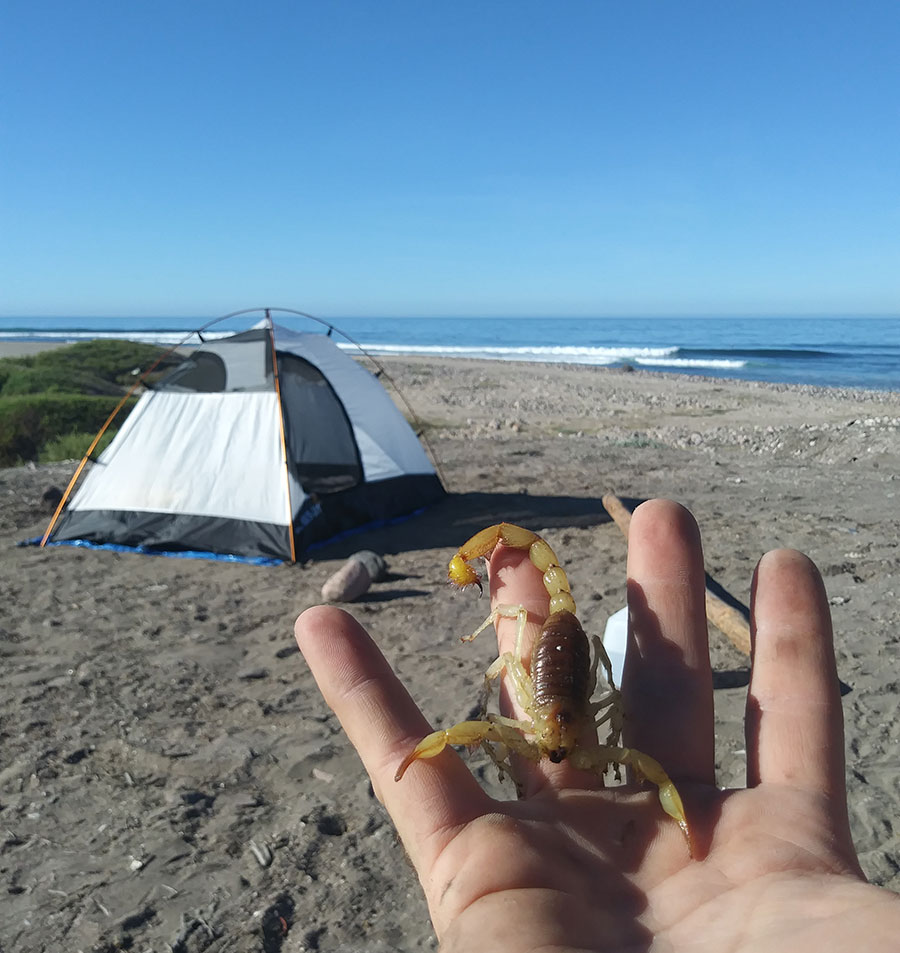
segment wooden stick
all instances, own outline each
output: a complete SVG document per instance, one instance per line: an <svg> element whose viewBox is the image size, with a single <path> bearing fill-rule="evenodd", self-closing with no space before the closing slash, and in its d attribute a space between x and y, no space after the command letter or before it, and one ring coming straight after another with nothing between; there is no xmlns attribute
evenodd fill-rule
<svg viewBox="0 0 900 953"><path fill-rule="evenodd" d="M724 601L707 588L706 593L706 608L707 618L743 653L749 655L751 650L751 641L749 625L743 614L737 609Z"/></svg>
<svg viewBox="0 0 900 953"><path fill-rule="evenodd" d="M616 523L627 540L629 535L631 517L631 513L617 496L611 493L608 493L603 496L601 501L607 512Z"/></svg>
<svg viewBox="0 0 900 953"><path fill-rule="evenodd" d="M707 587L706 592L706 609L707 619L714 625L742 652L749 655L751 646L749 625L741 612L721 599ZM602 497L602 504L610 516L616 523L627 540L629 533L631 518L631 513L616 495L609 493Z"/></svg>

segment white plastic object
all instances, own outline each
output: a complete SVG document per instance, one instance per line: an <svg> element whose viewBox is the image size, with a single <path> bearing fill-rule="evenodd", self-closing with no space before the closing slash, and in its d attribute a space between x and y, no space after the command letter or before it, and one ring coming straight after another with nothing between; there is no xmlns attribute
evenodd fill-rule
<svg viewBox="0 0 900 953"><path fill-rule="evenodd" d="M622 674L624 669L627 645L628 617L628 610L627 605L611 615L607 621L603 639L603 643L611 662L614 680L616 687L621 687Z"/></svg>

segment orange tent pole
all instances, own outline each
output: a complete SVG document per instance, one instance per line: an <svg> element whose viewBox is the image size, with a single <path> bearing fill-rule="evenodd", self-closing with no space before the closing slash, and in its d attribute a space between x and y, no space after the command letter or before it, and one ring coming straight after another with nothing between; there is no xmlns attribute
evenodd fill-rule
<svg viewBox="0 0 900 953"><path fill-rule="evenodd" d="M272 356L273 373L279 412L280 437L285 471L286 494L288 507L289 539L291 559L292 564L296 562L296 557L293 518L293 509L291 499L288 460L283 407L280 386L280 381L278 369L273 325L268 308L265 312L269 332Z"/></svg>

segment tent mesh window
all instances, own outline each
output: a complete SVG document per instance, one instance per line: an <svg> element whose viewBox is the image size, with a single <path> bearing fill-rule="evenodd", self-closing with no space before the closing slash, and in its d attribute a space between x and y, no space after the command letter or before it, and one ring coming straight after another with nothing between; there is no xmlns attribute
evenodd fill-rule
<svg viewBox="0 0 900 953"><path fill-rule="evenodd" d="M363 470L358 448L346 410L330 384L320 371L310 363L294 355L279 353L278 362L282 400L285 407L290 408L285 421L285 436L292 468L305 493L329 494L348 489L363 482Z"/></svg>
<svg viewBox="0 0 900 953"><path fill-rule="evenodd" d="M154 390L210 393L217 392L240 392L269 391L273 390L271 350L269 334L261 329L241 333L222 340L207 341L153 386Z"/></svg>
<svg viewBox="0 0 900 953"><path fill-rule="evenodd" d="M184 361L165 378L165 385L156 389L192 391L209 393L225 391L227 376L225 363L218 355L203 351L199 351Z"/></svg>

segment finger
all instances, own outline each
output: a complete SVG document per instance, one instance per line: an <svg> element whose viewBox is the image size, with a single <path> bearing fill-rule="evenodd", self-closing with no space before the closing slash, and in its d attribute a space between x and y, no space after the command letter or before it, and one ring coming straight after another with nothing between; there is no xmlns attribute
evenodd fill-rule
<svg viewBox="0 0 900 953"><path fill-rule="evenodd" d="M501 605L525 607L527 613L522 649L526 658L530 658L531 648L548 613L549 599L542 580L542 574L530 560L527 551L501 545L494 550L488 565L491 605L492 610ZM504 617L497 620L496 627L499 653L515 653L518 627L517 619ZM521 714L521 707L515 706L515 711Z"/></svg>
<svg viewBox="0 0 900 953"><path fill-rule="evenodd" d="M529 675L532 647L549 612L549 595L544 583L541 571L531 562L527 551L501 545L493 552L489 565L489 573L492 608L501 605L523 606L528 612L521 649ZM553 789L596 787L600 784L599 779L572 768L566 761L555 765L546 757L535 763L521 757L515 759L517 779L524 787L525 796L532 796L549 787ZM517 647L518 624L516 618L498 618L497 623L498 652L515 654ZM501 711L508 716L528 720L532 717L517 699L510 679L504 679L501 695ZM596 732L591 721L578 743L597 746Z"/></svg>
<svg viewBox="0 0 900 953"><path fill-rule="evenodd" d="M672 778L710 784L715 780L713 701L705 606L705 575L699 531L690 512L668 500L655 500L640 505L633 514L628 541L629 646L622 683L626 716L624 733L628 744L658 759Z"/></svg>
<svg viewBox="0 0 900 953"><path fill-rule="evenodd" d="M420 760L412 764L398 783L393 780L398 767L414 746L432 729L363 627L345 611L317 606L301 614L295 626L296 639L327 704L331 707L361 758L371 780L376 795L386 807L417 869L426 869L456 828L484 811L489 800L458 756L449 748L432 760Z"/></svg>
<svg viewBox="0 0 900 953"><path fill-rule="evenodd" d="M529 659L533 644L548 613L548 600L540 572L529 559L527 551L501 545L492 554L487 566L492 610L501 605L522 606L528 611L521 648L524 658ZM513 756L514 779L525 797L531 797L546 785L546 779L539 769L538 764L520 756ZM530 717L517 698L510 677L504 676L499 687L499 710L505 716L527 721ZM515 654L518 640L518 624L517 619L502 617L495 620L498 655L506 653Z"/></svg>
<svg viewBox="0 0 900 953"><path fill-rule="evenodd" d="M843 735L839 682L835 665L830 614L822 580L814 564L801 553L791 550L776 550L763 557L756 570L752 603L753 629L753 661L746 716L748 786L764 783L783 784L825 794L846 816Z"/></svg>

